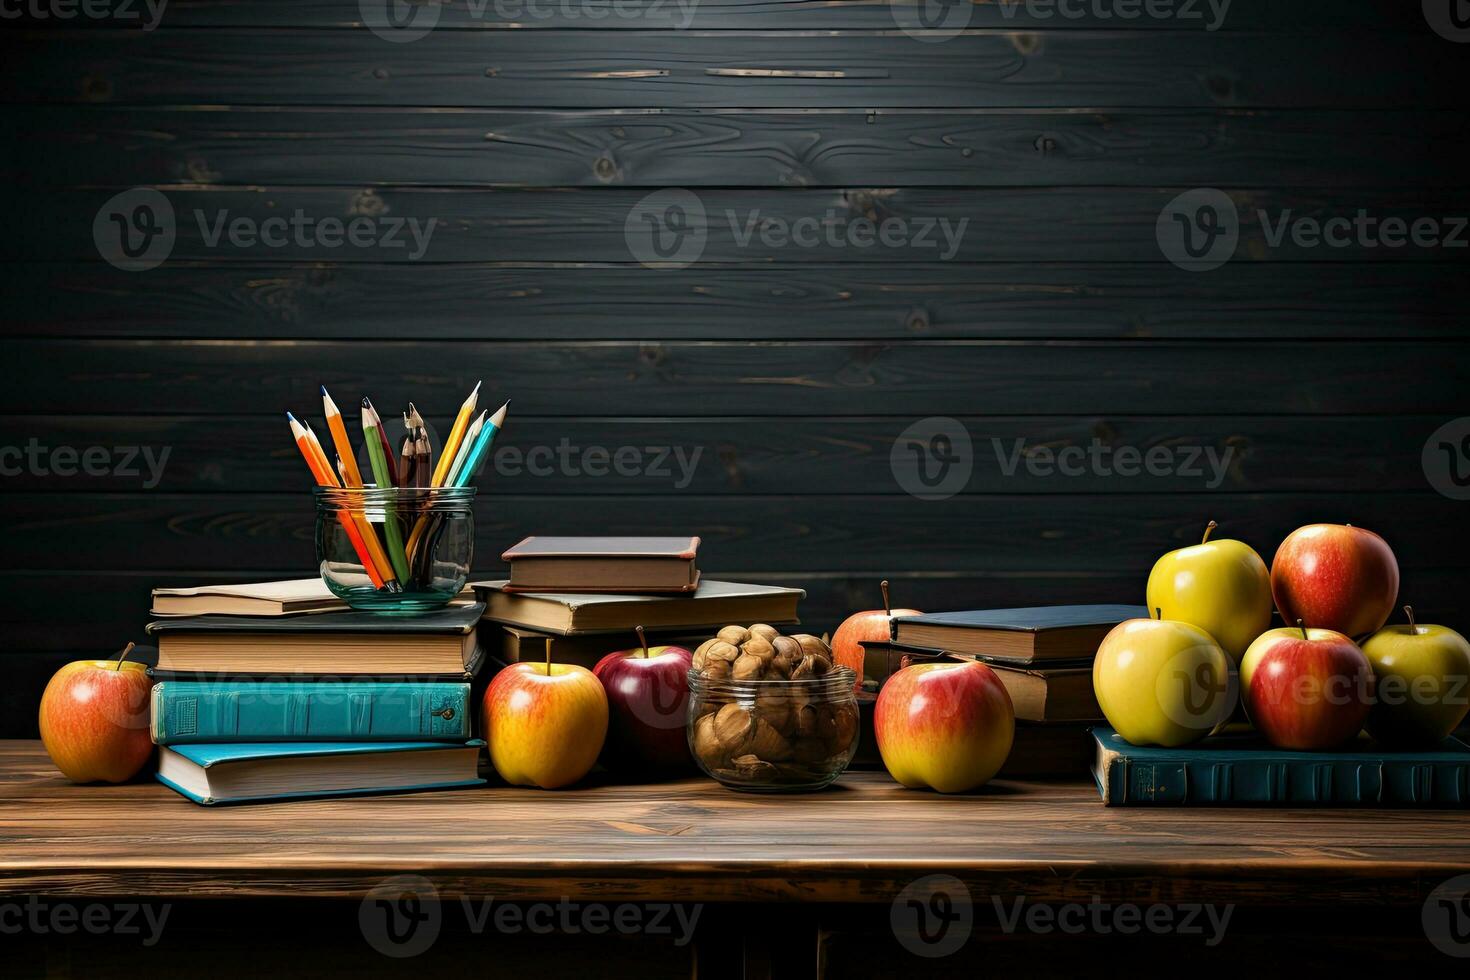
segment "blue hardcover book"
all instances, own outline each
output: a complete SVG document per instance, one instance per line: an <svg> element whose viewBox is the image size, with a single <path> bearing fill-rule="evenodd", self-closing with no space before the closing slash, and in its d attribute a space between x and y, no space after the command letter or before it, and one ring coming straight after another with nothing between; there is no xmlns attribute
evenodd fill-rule
<svg viewBox="0 0 1470 980"><path fill-rule="evenodd" d="M477 776L478 760L484 741L472 740L456 744L423 742L351 743L284 743L181 745L159 749L158 780L196 803L203 805L310 797L350 795L482 785L485 781Z"/></svg>
<svg viewBox="0 0 1470 980"><path fill-rule="evenodd" d="M1097 750L1093 773L1105 806L1172 805L1358 806L1444 808L1470 806L1470 747L1451 737L1432 750L1406 752L1389 751L1364 738L1344 751L1310 752L1275 749L1256 736L1219 736L1185 748L1136 747L1108 727L1092 728Z"/></svg>
<svg viewBox="0 0 1470 980"><path fill-rule="evenodd" d="M217 681L164 680L152 688L151 729L153 741L159 745L296 741L463 741L470 737L470 685L465 683L426 683L295 681L271 682L234 679Z"/></svg>

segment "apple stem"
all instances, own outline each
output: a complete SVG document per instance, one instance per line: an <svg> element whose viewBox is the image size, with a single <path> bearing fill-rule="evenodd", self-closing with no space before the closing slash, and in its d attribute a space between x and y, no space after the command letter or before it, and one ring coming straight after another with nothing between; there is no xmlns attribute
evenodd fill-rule
<svg viewBox="0 0 1470 980"><path fill-rule="evenodd" d="M550 637L547 637L544 642L545 646L545 670L546 676L550 677L551 657L551 647L552 641Z"/></svg>
<svg viewBox="0 0 1470 980"><path fill-rule="evenodd" d="M881 593L882 593L885 615L891 616L891 604L889 592L890 584L888 580L883 580L880 584Z"/></svg>
<svg viewBox="0 0 1470 980"><path fill-rule="evenodd" d="M1304 625L1304 621L1302 618L1298 618L1295 624L1302 634L1304 640L1311 640Z"/></svg>
<svg viewBox="0 0 1470 980"><path fill-rule="evenodd" d="M1218 524L1215 520L1210 520L1204 532L1201 543L1207 543L1209 540L1212 533L1217 529Z"/></svg>
<svg viewBox="0 0 1470 980"><path fill-rule="evenodd" d="M136 643L130 641L121 651L117 660L114 665L114 670L119 670L122 664L134 648Z"/></svg>
<svg viewBox="0 0 1470 980"><path fill-rule="evenodd" d="M1411 634L1418 635L1418 629L1415 620L1413 609L1411 605L1405 605L1403 608L1408 620Z"/></svg>
<svg viewBox="0 0 1470 980"><path fill-rule="evenodd" d="M1157 620L1162 620L1162 607L1156 607L1155 611Z"/></svg>
<svg viewBox="0 0 1470 980"><path fill-rule="evenodd" d="M634 627L637 634L641 645L641 657L646 659L649 655L649 649L645 634L644 627L640 626Z"/></svg>

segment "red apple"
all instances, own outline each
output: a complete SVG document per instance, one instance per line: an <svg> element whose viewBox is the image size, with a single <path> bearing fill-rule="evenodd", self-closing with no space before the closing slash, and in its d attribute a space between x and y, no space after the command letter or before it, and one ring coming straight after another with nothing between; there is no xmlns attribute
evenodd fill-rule
<svg viewBox="0 0 1470 980"><path fill-rule="evenodd" d="M590 670L575 665L550 663L549 652L545 663L521 662L501 670L490 683L483 697L483 728L492 765L509 784L555 789L578 781L592 769L603 746L608 726L608 702L602 685Z"/></svg>
<svg viewBox="0 0 1470 980"><path fill-rule="evenodd" d="M1313 524L1292 532L1279 546L1271 567L1271 590L1277 608L1285 622L1293 623L1300 619L1318 629L1331 630L1356 638L1375 632L1385 624L1395 605L1400 579L1396 558L1384 539L1370 531L1350 525Z"/></svg>
<svg viewBox="0 0 1470 980"><path fill-rule="evenodd" d="M153 683L142 664L125 660L134 645L130 643L117 660L75 661L62 666L50 680L41 698L38 724L43 744L54 765L69 779L78 783L102 781L119 784L137 775L152 755L149 695Z"/></svg>
<svg viewBox="0 0 1470 980"><path fill-rule="evenodd" d="M909 788L929 787L943 793L964 792L984 784L998 772L1008 756L1014 739L1015 721L1012 702L1001 680L989 666L973 661L960 663L938 662L914 664L889 677L877 697L874 718L875 736L884 765L895 780Z"/></svg>
<svg viewBox="0 0 1470 980"><path fill-rule="evenodd" d="M1246 651L1240 669L1243 698L1250 720L1269 742L1280 748L1296 750L1319 750L1335 748L1360 733L1374 702L1374 673L1366 654L1346 634L1326 629L1306 629L1298 619L1296 627L1271 630L1261 635Z"/></svg>
<svg viewBox="0 0 1470 980"><path fill-rule="evenodd" d="M610 768L632 773L659 775L692 768L692 757L687 742L688 678L693 653L679 646L648 646L642 626L637 628L640 648L611 652L599 660L593 671L605 690L609 705L609 729L601 761Z"/></svg>
<svg viewBox="0 0 1470 980"><path fill-rule="evenodd" d="M923 615L921 611L909 608L892 609L889 597L889 582L885 580L880 584L884 605L883 610L870 610L854 613L840 625L831 640L831 648L837 665L846 666L854 671L856 678L856 687L860 688L863 680L864 662L863 641L888 641L891 637L891 622L895 617Z"/></svg>

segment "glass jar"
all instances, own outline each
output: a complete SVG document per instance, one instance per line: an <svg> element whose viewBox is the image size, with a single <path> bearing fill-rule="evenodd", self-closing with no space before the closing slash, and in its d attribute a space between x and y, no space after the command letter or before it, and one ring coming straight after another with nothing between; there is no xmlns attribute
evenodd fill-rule
<svg viewBox="0 0 1470 980"><path fill-rule="evenodd" d="M795 792L819 790L831 784L847 767L857 747L859 728L854 671L840 666L821 677L798 680L714 680L694 670L687 675L691 694L687 738L700 769L730 789L758 792Z"/></svg>
<svg viewBox="0 0 1470 980"><path fill-rule="evenodd" d="M315 541L320 573L329 589L354 609L412 614L442 607L461 593L469 575L473 555L474 525L472 506L475 488L367 488L316 487Z"/></svg>

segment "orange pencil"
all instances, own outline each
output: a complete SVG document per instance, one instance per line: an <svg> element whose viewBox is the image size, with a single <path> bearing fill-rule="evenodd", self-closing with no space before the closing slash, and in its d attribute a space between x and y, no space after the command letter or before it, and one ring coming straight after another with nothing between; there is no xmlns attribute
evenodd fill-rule
<svg viewBox="0 0 1470 980"><path fill-rule="evenodd" d="M397 577L373 526L359 508L352 508L352 518L361 536L380 578L390 583L396 581ZM331 464L328 460L317 436L307 422L305 426L305 435L307 446L314 456L319 469L326 474L332 486L339 486Z"/></svg>
<svg viewBox="0 0 1470 980"><path fill-rule="evenodd" d="M321 392L328 428L337 453L343 461L343 469L344 485L351 488L362 487L362 479L355 459L355 455L339 410L323 384Z"/></svg>
<svg viewBox="0 0 1470 980"><path fill-rule="evenodd" d="M320 460L312 448L307 431L288 411L287 416L297 445L318 485L335 487L339 484L329 471L323 469L324 458ZM375 588L382 589L385 584L355 523L345 513L338 511L338 518Z"/></svg>

